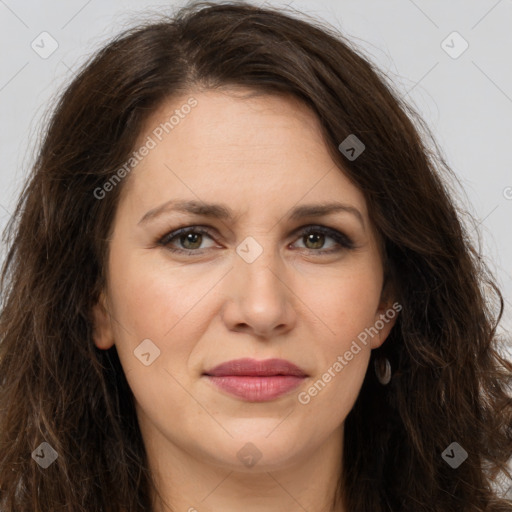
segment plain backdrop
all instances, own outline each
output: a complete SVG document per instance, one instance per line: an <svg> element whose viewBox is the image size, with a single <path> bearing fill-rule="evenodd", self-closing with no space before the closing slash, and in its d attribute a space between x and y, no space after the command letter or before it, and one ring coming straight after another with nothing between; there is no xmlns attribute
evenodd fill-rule
<svg viewBox="0 0 512 512"><path fill-rule="evenodd" d="M308 14L324 20L349 37L391 78L401 93L424 117L442 148L447 161L462 182L466 208L476 217L482 237L484 254L498 277L506 299L506 313L502 325L508 329L512 328L512 237L510 228L512 217L512 32L512 0L317 0L298 0L294 2L268 1L270 5L289 5ZM148 12L172 12L173 7L185 4L175 1L152 3L141 0L44 0L0 0L0 181L0 229L6 224L33 160L43 115L49 108L50 102L69 81L80 64L111 37L140 20Z"/></svg>

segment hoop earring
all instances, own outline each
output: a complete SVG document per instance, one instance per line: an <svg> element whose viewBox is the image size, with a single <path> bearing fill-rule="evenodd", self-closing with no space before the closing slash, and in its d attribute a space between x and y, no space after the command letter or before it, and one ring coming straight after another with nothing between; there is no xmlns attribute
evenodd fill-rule
<svg viewBox="0 0 512 512"><path fill-rule="evenodd" d="M385 385L389 384L392 375L392 371L390 361L385 357L377 359L374 360L374 366L375 372L377 379L381 385Z"/></svg>

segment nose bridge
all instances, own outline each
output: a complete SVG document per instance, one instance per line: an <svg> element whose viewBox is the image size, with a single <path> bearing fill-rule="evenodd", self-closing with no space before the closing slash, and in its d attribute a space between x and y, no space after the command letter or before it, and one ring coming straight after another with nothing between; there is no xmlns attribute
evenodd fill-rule
<svg viewBox="0 0 512 512"><path fill-rule="evenodd" d="M242 281L246 287L246 291L251 293L254 291L266 294L270 294L275 298L280 294L280 290L283 285L281 278L278 274L282 267L280 260L279 250L274 245L274 241L272 236L267 233L263 235L248 236L238 245L236 251L238 256L234 271L242 273ZM269 295L266 300L270 299ZM246 292L245 296L249 296Z"/></svg>
<svg viewBox="0 0 512 512"><path fill-rule="evenodd" d="M293 318L291 305L289 301L289 291L284 282L283 267L280 257L280 253L271 234L249 236L240 243L236 249L237 254L233 269L236 285L231 294L231 304L227 318L232 325L243 325L250 328L256 333L262 335L268 334L277 327L290 324Z"/></svg>

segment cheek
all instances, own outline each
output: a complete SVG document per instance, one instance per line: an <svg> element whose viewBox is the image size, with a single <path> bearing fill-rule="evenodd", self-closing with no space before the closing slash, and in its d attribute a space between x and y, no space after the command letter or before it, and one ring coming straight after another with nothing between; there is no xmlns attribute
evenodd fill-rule
<svg viewBox="0 0 512 512"><path fill-rule="evenodd" d="M150 339L162 348L172 346L172 350L189 354L193 347L187 347L187 340L199 339L201 333L220 306L214 297L223 289L222 278L226 269L204 271L204 267L189 268L155 263L150 254L130 256L130 251L119 245L111 250L111 292L116 340L120 345L130 347L131 352L145 339ZM347 350L352 339L356 338L365 328L373 325L379 301L382 278L379 265L369 257L363 257L331 270L317 269L313 272L298 268L284 277L293 293L289 300L294 301L296 313L304 327L303 335L307 331L317 339L322 338L323 353L330 356ZM181 343L173 343L178 338Z"/></svg>
<svg viewBox="0 0 512 512"><path fill-rule="evenodd" d="M200 277L179 267L171 268L164 265L157 265L150 261L150 254L148 258L135 256L122 260L111 272L111 293L115 307L116 319L126 327L125 331L120 333L124 339L127 331L162 342L173 337L176 332L195 325L197 307L207 293L214 285L216 280L213 274L203 272ZM189 321L193 316L194 322Z"/></svg>
<svg viewBox="0 0 512 512"><path fill-rule="evenodd" d="M313 333L316 342L315 357L318 362L317 372L297 398L301 407L321 424L333 429L344 420L354 405L366 375L371 352L369 329L375 324L381 289L381 278L378 267L366 266L359 271L351 269L344 274L338 274L336 279L329 279L321 290L315 293L303 291L309 304L322 320Z"/></svg>
<svg viewBox="0 0 512 512"><path fill-rule="evenodd" d="M176 270L170 271L164 267L158 268L150 264L144 264L144 258L134 258L117 259L118 264L111 267L111 293L113 306L115 344L124 373L137 403L149 417L166 417L170 402L174 411L186 408L191 398L183 389L190 387L187 364L196 342L201 337L207 317L203 306L199 315L198 301L213 284L208 284L210 279L205 275L203 280L191 280L187 274ZM113 250L113 260L116 254Z"/></svg>
<svg viewBox="0 0 512 512"><path fill-rule="evenodd" d="M367 265L343 269L335 275L327 276L321 280L316 279L314 283L306 281L298 288L297 292L316 315L318 320L325 328L327 345L334 349L339 350L356 337L366 328L372 326L376 320L376 313L379 307L382 281L378 266Z"/></svg>

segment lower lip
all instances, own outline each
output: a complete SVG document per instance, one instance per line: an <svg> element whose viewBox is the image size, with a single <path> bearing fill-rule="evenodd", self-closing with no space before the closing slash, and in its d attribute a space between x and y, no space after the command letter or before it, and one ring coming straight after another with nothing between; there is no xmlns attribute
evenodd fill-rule
<svg viewBox="0 0 512 512"><path fill-rule="evenodd" d="M235 396L251 402L260 402L269 401L285 394L298 387L304 381L304 377L280 375L275 376L207 376L207 378L219 388Z"/></svg>

